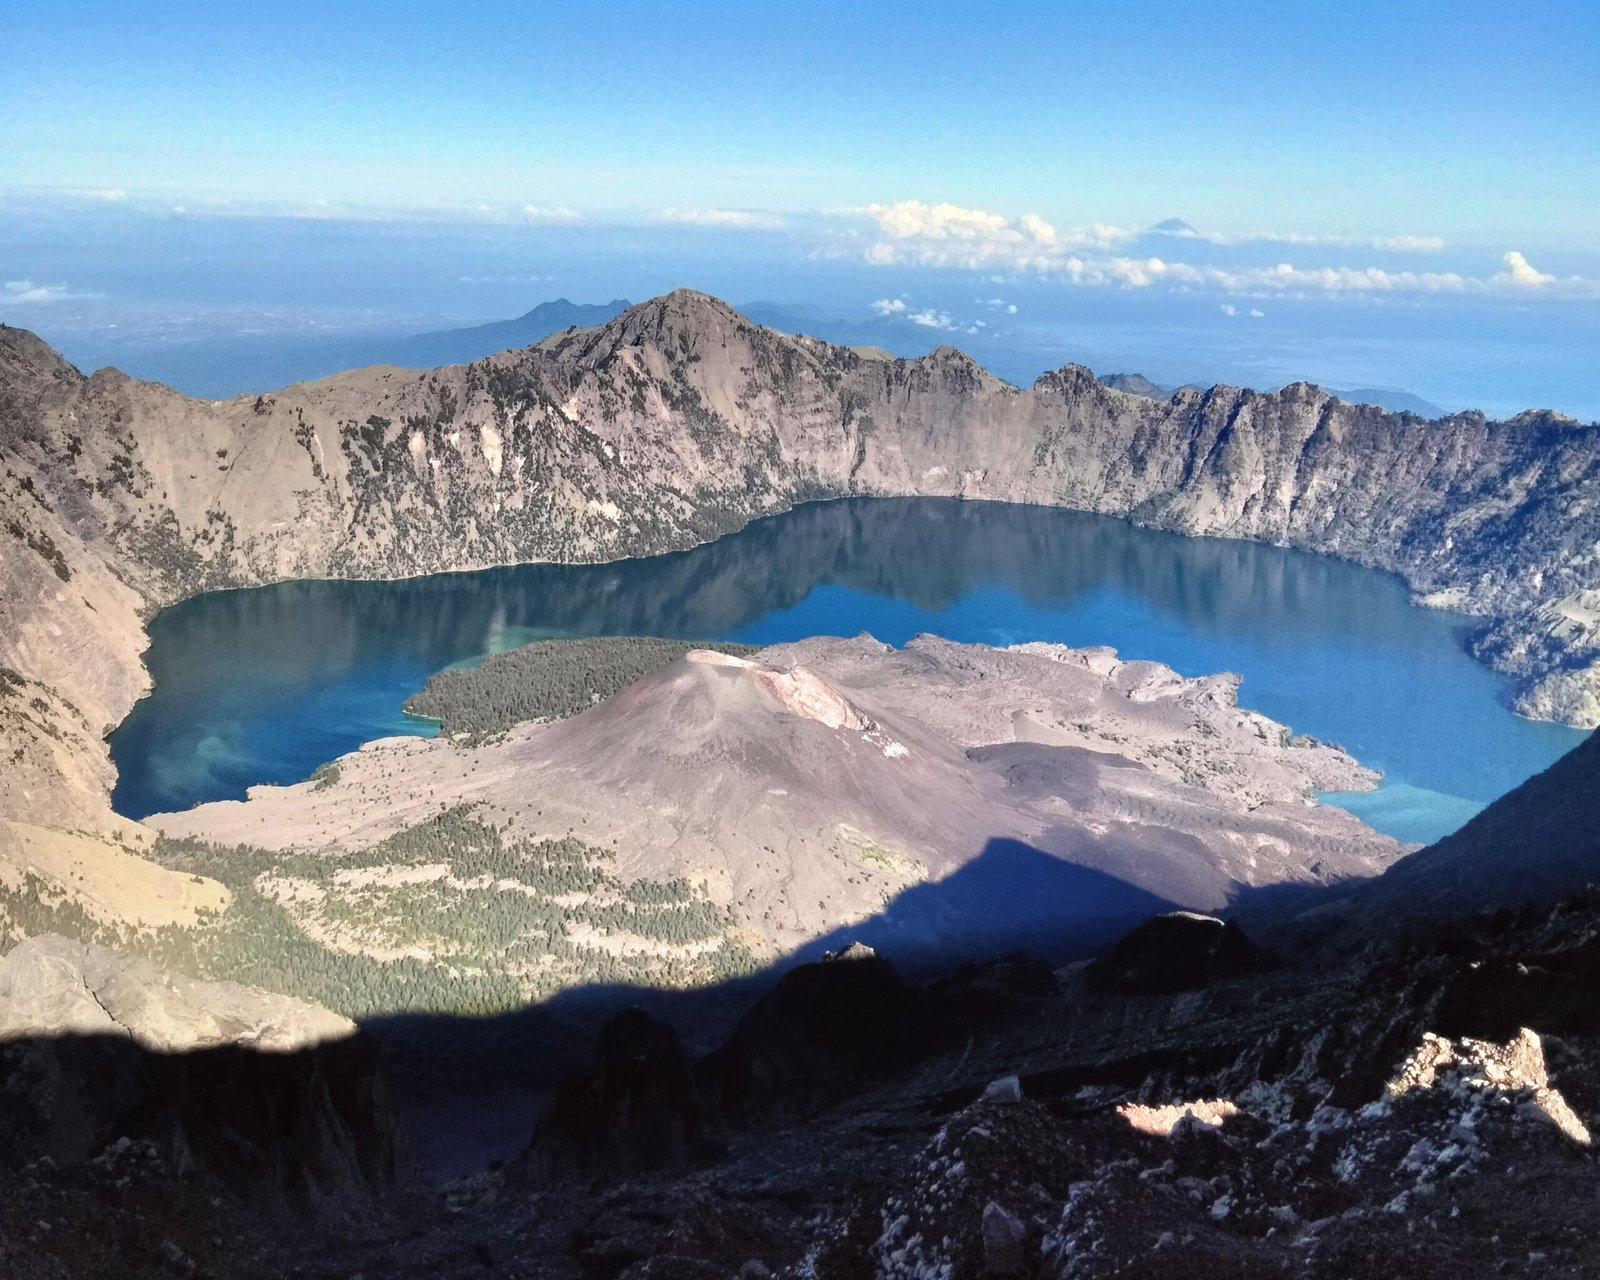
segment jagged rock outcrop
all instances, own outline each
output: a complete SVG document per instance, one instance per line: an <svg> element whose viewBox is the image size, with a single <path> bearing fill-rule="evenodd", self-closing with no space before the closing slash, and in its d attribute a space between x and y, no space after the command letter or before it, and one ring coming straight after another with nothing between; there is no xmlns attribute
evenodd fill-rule
<svg viewBox="0 0 1600 1280"><path fill-rule="evenodd" d="M712 1168L667 1177L618 1179L571 1233L577 1264L592 1274L794 1276L1111 1276L1380 1277L1407 1275L1580 1277L1593 1269L1585 1208L1600 1186L1588 1145L1600 1096L1600 1044L1576 1011L1597 923L1595 895L1577 896L1554 909L1451 922L1424 936L1387 938L1356 959L1302 953L1287 967L1217 979L1207 990L1127 996L1067 974L1065 991L1010 1009L981 1027L953 1017L946 982L909 990L923 1024L954 1032L802 1110L797 1124L774 1105L726 1122L728 1149ZM1530 1022L1505 1032L1469 1004L1448 1013L1450 987L1468 974L1549 967L1566 996L1523 1005ZM504 1224L532 1202L512 1181L481 1200L483 1217ZM536 1203L540 1215L562 1210L547 1191Z"/></svg>
<svg viewBox="0 0 1600 1280"><path fill-rule="evenodd" d="M1059 992L1025 979L1032 994L973 1019L959 992L1013 988L1030 967L1018 959L921 986L896 981L866 1000L886 961L859 948L810 969L835 987L828 999L758 999L761 1057L774 1064L748 1108L720 1110L711 1089L722 1050L693 1064L697 1087L687 1088L684 1052L665 1025L641 1014L613 1023L591 1064L560 1091L540 1127L555 1152L685 1152L680 1140L711 1116L721 1148L700 1158L545 1165L541 1176L524 1176L541 1156L451 1182L442 1197L408 1197L353 1224L299 1217L289 1231L259 1204L196 1189L147 1157L142 1142L117 1143L75 1172L37 1160L0 1184L0 1259L21 1277L103 1273L116 1252L84 1247L112 1229L141 1274L468 1276L487 1272L636 1280L649 1277L1035 1276L1070 1278L1223 1276L1378 1280L1397 1275L1573 1280L1594 1271L1590 1223L1600 1175L1587 1142L1600 1118L1600 1049L1591 996L1600 895L1586 893L1547 908L1446 921L1419 932L1392 930L1356 956L1316 951L1194 991L1129 998L1063 970Z"/></svg>
<svg viewBox="0 0 1600 1280"><path fill-rule="evenodd" d="M1133 928L1089 968L1088 976L1095 989L1131 995L1165 995L1203 988L1216 981L1240 977L1262 966L1264 958L1237 923L1182 910L1155 917Z"/></svg>
<svg viewBox="0 0 1600 1280"><path fill-rule="evenodd" d="M0 328L0 486L11 542L0 562L0 665L30 683L21 698L0 690L0 747L16 759L0 783L6 813L50 822L103 820L108 767L97 736L141 691L139 611L208 588L304 576L391 576L534 559L597 560L691 545L807 498L849 493L954 495L1081 507L1191 533L1267 539L1401 572L1419 592L1491 619L1480 654L1523 679L1520 708L1585 724L1600 721L1600 628L1588 600L1599 584L1600 429L1542 412L1495 423L1468 413L1433 422L1343 403L1304 383L1267 395L1222 386L1155 401L1111 390L1070 365L1019 391L947 346L916 360L888 360L760 328L704 294L680 291L631 308L604 327L559 334L534 347L421 374L379 367L226 402L196 401L108 370L85 378L27 332Z"/></svg>
<svg viewBox="0 0 1600 1280"><path fill-rule="evenodd" d="M529 1146L511 1171L512 1178L536 1184L550 1179L620 1177L703 1162L718 1153L714 1119L703 1100L692 1062L673 1027L639 1008L617 1013L599 1032L590 1063L563 1083L543 1112Z"/></svg>
<svg viewBox="0 0 1600 1280"><path fill-rule="evenodd" d="M41 936L15 946L0 963L0 1160L11 1168L44 1157L63 1165L90 1160L118 1144L144 1143L171 1173L196 1172L244 1194L304 1207L331 1208L390 1189L396 1176L397 1133L374 1052L349 1020L306 1002L230 983L208 983L169 974L138 958L59 937Z"/></svg>

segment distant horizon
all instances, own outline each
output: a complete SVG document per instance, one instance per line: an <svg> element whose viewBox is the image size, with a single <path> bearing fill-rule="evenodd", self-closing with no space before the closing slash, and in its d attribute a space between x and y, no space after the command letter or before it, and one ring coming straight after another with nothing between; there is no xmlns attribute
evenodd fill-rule
<svg viewBox="0 0 1600 1280"><path fill-rule="evenodd" d="M420 338L465 336L477 329L500 329L550 308L599 309L625 303L630 309L680 290L699 292L726 304L754 323L848 347L880 346L896 359L918 359L947 345L974 359L992 375L1024 390L1049 373L1071 365L1089 369L1098 379L1142 377L1168 394L1182 386L1231 386L1267 394L1298 383L1310 384L1338 398L1431 417L1476 412L1500 420L1528 411L1553 412L1589 425L1600 425L1600 414L1588 418L1552 404L1531 404L1498 412L1470 402L1436 403L1405 385L1345 382L1303 374L1248 382L1216 377L1161 378L1143 366L1117 367L1072 356L1039 367L1032 375L1002 372L961 339L967 335L888 328L868 333L863 326L885 321L883 316L825 316L809 305L758 299L735 301L687 283L645 297L584 301L562 296L542 299L514 315L487 317L434 329L388 329L339 331L314 337L305 334L275 345L271 334L232 335L232 347L226 338L123 348L133 360L99 359L100 353L117 351L83 333L71 333L60 343L48 333L0 314L0 324L34 332L86 374L108 367L145 381L159 382L196 399L224 399L276 390L293 383L314 381L356 369L385 364L418 369L465 361L447 358L423 364L378 357L337 364L341 354L367 354L387 344L395 347ZM239 371L239 347L265 343L267 357L284 375L263 380ZM472 360L517 346L486 348ZM1353 393L1368 393L1380 399L1352 399Z"/></svg>
<svg viewBox="0 0 1600 1280"><path fill-rule="evenodd" d="M879 329L901 348L952 340L1012 382L1068 361L1159 381L1398 388L1449 409L1469 405L1500 418L1534 406L1600 420L1600 218L1599 6L1574 0L1530 0L1511 16L1488 0L1263 8L1257 4L1064 6L1025 0L977 20L954 0L911 8L817 0L768 23L723 0L678 7L624 0L601 11L466 0L445 10L412 0L266 1L243 9L164 0L130 10L84 0L31 1L10 15L0 72L11 93L0 127L0 320L37 330L60 348L138 372L223 361L273 365L268 347L445 329L518 316L543 297L651 297L678 283Z"/></svg>

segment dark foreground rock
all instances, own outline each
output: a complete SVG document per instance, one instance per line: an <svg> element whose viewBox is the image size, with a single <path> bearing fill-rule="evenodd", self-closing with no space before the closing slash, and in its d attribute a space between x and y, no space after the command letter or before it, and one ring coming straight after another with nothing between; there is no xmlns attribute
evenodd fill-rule
<svg viewBox="0 0 1600 1280"><path fill-rule="evenodd" d="M394 1188L401 1152L386 1089L372 1046L349 1021L314 1005L236 985L187 980L106 948L46 936L19 944L0 963L0 1169L80 1165L137 1151L146 1164L294 1211L318 1211L366 1204Z"/></svg>
<svg viewBox="0 0 1600 1280"><path fill-rule="evenodd" d="M1600 895L1577 894L1553 906L1472 917L1368 944L1361 954L1299 953L1182 991L1126 993L1079 965L1049 980L1017 956L918 987L875 955L798 969L755 1005L721 1049L694 1060L668 1025L635 1010L607 1026L589 1063L555 1094L524 1161L428 1191L400 1188L367 1219L284 1224L222 1187L195 1226L192 1184L142 1146L115 1144L85 1162L29 1164L0 1199L0 1243L19 1277L85 1274L80 1242L132 1203L144 1217L123 1248L150 1262L128 1274L510 1276L643 1280L649 1277L1089 1277L1576 1277L1600 1274L1590 1226L1600 1180L1591 1142L1600 1120L1600 1027L1594 1018Z"/></svg>
<svg viewBox="0 0 1600 1280"><path fill-rule="evenodd" d="M618 1177L705 1162L721 1151L713 1136L713 1123L695 1075L694 1063L671 1026L637 1007L617 1015L601 1029L591 1061L562 1085L543 1113L526 1152L512 1169L513 1179L531 1184L570 1178Z"/></svg>
<svg viewBox="0 0 1600 1280"><path fill-rule="evenodd" d="M1091 966L1088 974L1095 989L1134 995L1167 995L1206 987L1217 981L1240 977L1262 967L1265 959L1237 924L1182 910L1155 917L1131 930Z"/></svg>

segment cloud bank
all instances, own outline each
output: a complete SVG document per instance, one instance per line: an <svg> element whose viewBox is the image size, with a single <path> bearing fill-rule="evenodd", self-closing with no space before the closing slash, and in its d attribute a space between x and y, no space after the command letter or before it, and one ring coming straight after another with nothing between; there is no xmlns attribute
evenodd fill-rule
<svg viewBox="0 0 1600 1280"><path fill-rule="evenodd" d="M1503 255L1504 270L1483 276L1389 265L1310 265L1287 260L1272 264L1196 262L1131 249L1152 247L1152 237L1219 245L1258 243L1329 247L1361 246L1390 253L1433 254L1445 248L1441 238L1406 234L1363 241L1289 234L1231 238L1205 235L1175 220L1138 234L1105 223L1059 229L1034 212L1017 217L950 204L908 200L867 206L863 211L876 229L861 256L871 265L954 269L1000 274L998 280L1026 274L1073 285L1144 289L1160 286L1176 290L1204 289L1242 295L1515 294L1542 291L1550 296L1600 298L1600 282L1577 277L1560 278L1537 269L1517 250Z"/></svg>
<svg viewBox="0 0 1600 1280"><path fill-rule="evenodd" d="M13 280L0 283L0 304L38 304L95 297L99 295L71 291L65 284L37 284L30 280Z"/></svg>
<svg viewBox="0 0 1600 1280"><path fill-rule="evenodd" d="M708 208L704 209L666 209L660 216L664 222L695 226L741 230L776 230L786 226L786 220L782 214L761 211Z"/></svg>
<svg viewBox="0 0 1600 1280"><path fill-rule="evenodd" d="M523 206L521 212L524 217L532 221L540 222L572 224L582 220L582 215L576 210L565 205L547 206L529 204Z"/></svg>

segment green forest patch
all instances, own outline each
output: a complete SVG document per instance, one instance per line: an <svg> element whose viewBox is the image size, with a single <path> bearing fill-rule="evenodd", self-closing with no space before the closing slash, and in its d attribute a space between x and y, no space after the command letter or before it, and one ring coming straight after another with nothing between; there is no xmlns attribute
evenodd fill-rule
<svg viewBox="0 0 1600 1280"><path fill-rule="evenodd" d="M314 1001L356 1018L412 1011L494 1015L581 985L618 983L674 988L697 986L756 971L757 959L737 937L732 911L710 900L704 885L682 881L623 880L615 874L616 854L575 839L519 840L459 807L361 850L301 853L160 837L151 856L167 868L219 880L234 893L232 904L194 928L107 929L65 902L55 903L34 884L0 892L0 934L56 932L133 951L180 972L239 982Z"/></svg>
<svg viewBox="0 0 1600 1280"><path fill-rule="evenodd" d="M649 637L596 637L590 638L543 640L487 657L476 667L452 669L431 676L423 690L405 702L406 713L440 721L442 735L467 745L476 745L526 721L555 720L577 715L698 648L741 657L757 651L751 646L726 643L697 643Z"/></svg>

